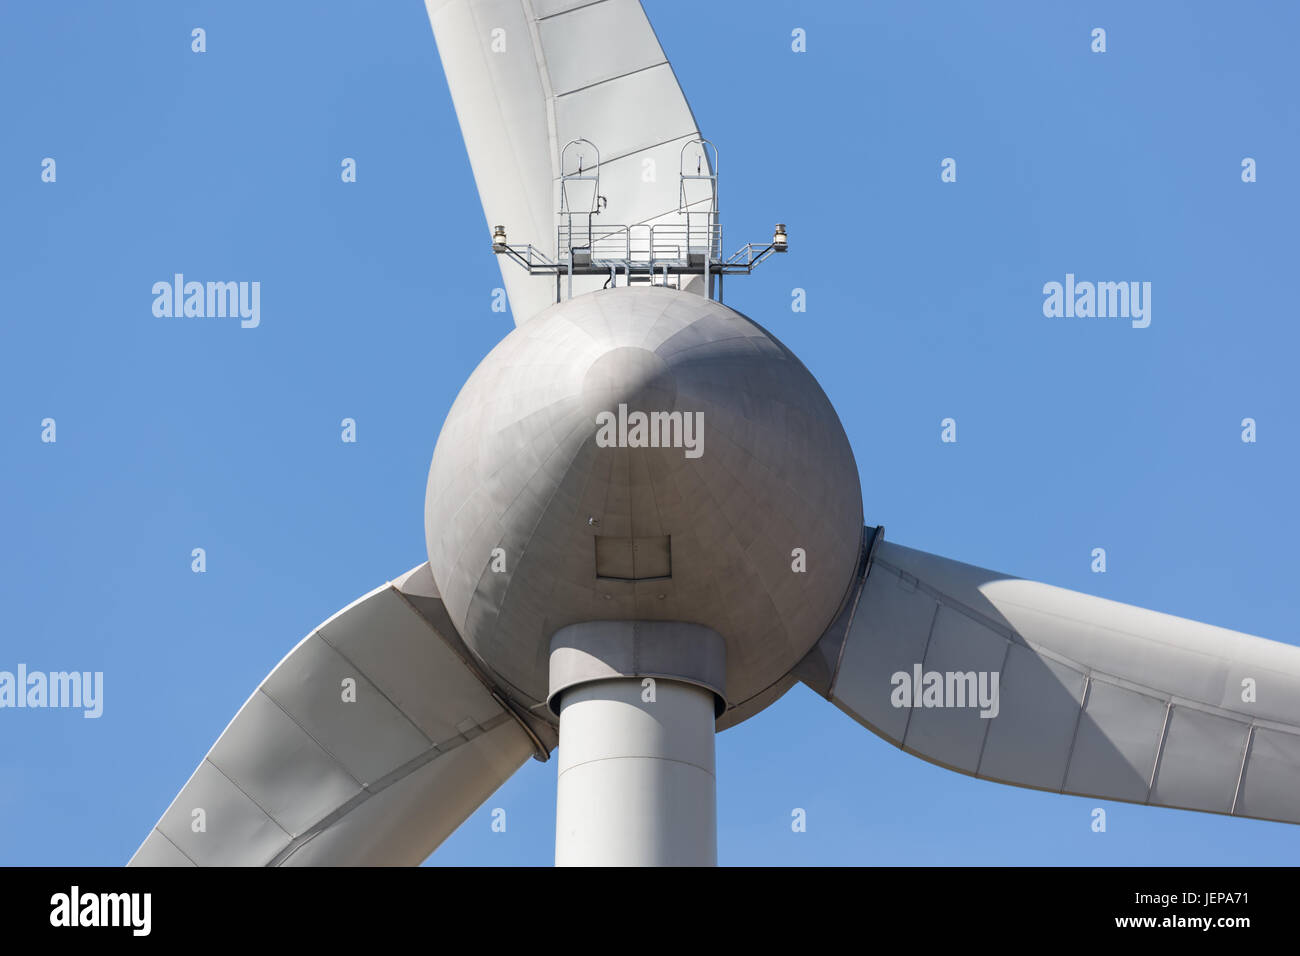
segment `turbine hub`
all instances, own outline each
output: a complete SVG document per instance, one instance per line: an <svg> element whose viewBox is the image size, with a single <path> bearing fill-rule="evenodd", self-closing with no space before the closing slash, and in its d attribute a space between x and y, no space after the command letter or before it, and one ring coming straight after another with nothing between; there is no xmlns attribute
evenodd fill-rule
<svg viewBox="0 0 1300 956"><path fill-rule="evenodd" d="M550 639L562 627L592 620L685 621L713 628L726 642L726 700L734 707L751 700L785 675L825 632L852 581L859 550L863 517L857 468L841 423L816 380L789 350L745 316L706 297L667 289L639 287L594 292L557 304L510 333L479 365L455 401L435 448L428 481L425 522L431 569L451 617L469 648L520 696L536 704L547 700Z"/></svg>

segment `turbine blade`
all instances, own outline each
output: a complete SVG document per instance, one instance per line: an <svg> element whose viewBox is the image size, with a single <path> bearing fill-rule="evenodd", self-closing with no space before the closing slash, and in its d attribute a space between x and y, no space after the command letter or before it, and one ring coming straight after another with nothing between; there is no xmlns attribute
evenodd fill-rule
<svg viewBox="0 0 1300 956"><path fill-rule="evenodd" d="M561 150L571 141L584 137L600 150L600 190L609 203L593 220L597 227L678 220L679 171L712 168L710 157L692 147L683 158L683 146L699 137L698 127L674 73L638 0L426 0L426 6L489 228L504 224L511 245L531 244L553 261L556 255ZM499 264L517 325L554 303L557 288L553 279L531 276L504 255ZM574 278L574 294L603 287L604 277ZM582 159L588 170L595 157L588 152ZM490 240L486 230L481 236L485 252Z"/></svg>
<svg viewBox="0 0 1300 956"><path fill-rule="evenodd" d="M874 554L864 559L865 580L821 642L796 670L801 679L875 733L914 755L957 771L1002 783L1098 798L1295 823L1300 821L1300 648L991 571L885 542L873 541Z"/></svg>
<svg viewBox="0 0 1300 956"><path fill-rule="evenodd" d="M545 725L523 714L490 689L448 620L426 563L356 601L310 632L276 667L241 708L131 860L130 865L410 865L420 863L533 753L544 759L556 742Z"/></svg>

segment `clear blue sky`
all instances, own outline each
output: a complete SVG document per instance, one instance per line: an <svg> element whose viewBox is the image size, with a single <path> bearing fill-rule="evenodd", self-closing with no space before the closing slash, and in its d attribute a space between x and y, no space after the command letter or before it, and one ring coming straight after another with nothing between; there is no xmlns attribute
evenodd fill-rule
<svg viewBox="0 0 1300 956"><path fill-rule="evenodd" d="M471 369L513 325L489 307L500 278L422 3L6 2L0 8L0 605L0 667L105 672L104 717L65 711L0 710L0 864L124 863L248 694L291 646L339 607L425 560L422 513L427 468L443 417ZM1290 3L821 3L648 1L647 9L704 131L720 148L724 223L734 245L788 222L792 252L727 287L728 302L780 335L818 377L838 410L858 457L867 519L895 541L984 566L1292 643L1300 642L1296 262L1299 8ZM720 863L1293 864L1300 827L1109 803L1106 834L1090 830L1092 801L1010 788L946 772L892 748L801 687L764 713L718 737ZM550 863L553 851L555 763L530 762L444 844L432 863ZM261 281L261 325L153 316L151 285L172 275ZM1151 281L1153 322L1044 318L1042 285L1070 272L1082 279ZM959 443L939 443L940 419L957 418ZM358 183L340 183L342 157L357 158ZM1108 573L1090 572L1092 548L1107 548ZM791 288L807 289L808 312L790 312ZM356 445L339 441L344 416L359 423ZM1258 420L1258 443L1240 441L1242 418ZM957 183L940 183L942 158L957 159ZM1107 53L1090 52L1090 30L1107 29ZM206 548L208 572L190 572L192 548ZM507 832L491 832L491 807L507 809ZM790 832L793 807L807 809L807 833ZM207 53L190 52L194 26L207 29ZM807 30L807 53L790 52L792 28ZM57 419L57 444L40 442L45 417ZM1258 161L1258 183L1240 181L1246 156ZM42 158L56 159L57 182L41 182Z"/></svg>

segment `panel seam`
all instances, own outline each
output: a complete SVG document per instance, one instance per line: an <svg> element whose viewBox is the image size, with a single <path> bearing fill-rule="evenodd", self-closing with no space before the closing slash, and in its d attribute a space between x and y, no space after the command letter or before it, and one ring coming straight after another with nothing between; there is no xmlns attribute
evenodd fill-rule
<svg viewBox="0 0 1300 956"><path fill-rule="evenodd" d="M440 633L433 623L427 619L402 591L390 582L390 587L398 596L416 615L424 625L439 640L461 661L470 674L487 692L504 713L514 720L533 744L536 756L543 762L549 758L550 751L511 703L509 699L486 674L476 661L470 659ZM475 722L478 727L485 728L498 718L494 717L485 723Z"/></svg>
<svg viewBox="0 0 1300 956"><path fill-rule="evenodd" d="M943 604L936 602L928 632L925 646L921 659L921 668L923 674L938 617ZM916 696L921 688L913 688L912 705L908 710L904 728L898 747L904 750L912 716L916 709Z"/></svg>
<svg viewBox="0 0 1300 956"><path fill-rule="evenodd" d="M299 848L375 796L431 763L439 757L469 743L471 739L460 734L440 744L436 744L401 765L371 785L364 787L341 805L322 817L296 837L291 836L289 844L280 850L266 866L280 866ZM484 733L494 730L508 720L510 714L500 713L485 723L475 725Z"/></svg>
<svg viewBox="0 0 1300 956"><path fill-rule="evenodd" d="M607 0L591 0L589 2L550 14L543 17L535 17L536 22L541 22L570 14L607 2Z"/></svg>
<svg viewBox="0 0 1300 956"><path fill-rule="evenodd" d="M975 775L978 776L982 765L982 761L993 724L993 720L989 719L986 724L975 769ZM1005 642L1004 656L998 674L1001 681L1001 675L1005 673L1009 659L1011 647L1011 642Z"/></svg>
<svg viewBox="0 0 1300 956"><path fill-rule="evenodd" d="M1251 752L1256 729L1256 725L1252 723L1247 734L1232 804L1229 811L1230 815L1235 816L1249 756Z"/></svg>
<svg viewBox="0 0 1300 956"><path fill-rule="evenodd" d="M684 765L703 771L716 779L716 770L711 770L692 761L650 754L625 754L613 756L593 758L575 763L558 772L560 777L578 767L613 760L653 760Z"/></svg>
<svg viewBox="0 0 1300 956"><path fill-rule="evenodd" d="M667 58L660 61L641 67L633 69L621 74L592 82L585 85L568 90L562 93L553 93L555 100L588 90L668 64Z"/></svg>
<svg viewBox="0 0 1300 956"><path fill-rule="evenodd" d="M171 845L196 867L201 865L195 860L178 844L167 836L159 827L155 826L154 831Z"/></svg>
<svg viewBox="0 0 1300 956"><path fill-rule="evenodd" d="M1080 705L1070 743L1060 786L1057 792L1064 794L1067 783L1079 732L1089 699L1093 677L1091 671L1086 671L1085 676L1085 682L1081 696Z"/></svg>
<svg viewBox="0 0 1300 956"><path fill-rule="evenodd" d="M423 739L430 745L434 744L434 740L416 723L409 714L380 687L377 681L338 647L326 639L323 632L318 629L315 634L323 644L332 650L369 683L382 699L392 706Z"/></svg>
<svg viewBox="0 0 1300 956"><path fill-rule="evenodd" d="M289 831L264 807L235 780L231 775L227 773L207 756L203 760L210 765L226 779L278 828L291 841L294 835Z"/></svg>
<svg viewBox="0 0 1300 956"><path fill-rule="evenodd" d="M1172 697L1167 703L1159 739L1148 783L1147 796L1145 802L1149 805L1152 797L1154 785L1165 749L1172 712L1174 706Z"/></svg>

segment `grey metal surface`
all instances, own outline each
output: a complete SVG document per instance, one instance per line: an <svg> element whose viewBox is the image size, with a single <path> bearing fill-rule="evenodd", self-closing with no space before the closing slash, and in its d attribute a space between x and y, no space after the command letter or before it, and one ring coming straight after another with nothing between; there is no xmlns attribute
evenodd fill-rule
<svg viewBox="0 0 1300 956"><path fill-rule="evenodd" d="M717 717L726 709L724 688L726 679L725 641L716 631L697 624L672 621L590 621L570 625L559 630L551 640L548 705L558 717L560 710L559 698L565 691L580 684L621 677L667 679L694 684L712 691L716 695Z"/></svg>
<svg viewBox="0 0 1300 956"><path fill-rule="evenodd" d="M566 690L560 700L562 744L557 757L556 866L716 866L716 772L713 694L698 685L659 680L654 697L648 699L638 679L614 679L586 683Z"/></svg>
<svg viewBox="0 0 1300 956"><path fill-rule="evenodd" d="M699 136L698 125L638 0L425 0L486 218L480 241L488 255L490 227L505 224L512 242L533 243L554 259L560 152L569 141L586 137L602 150L601 185L609 204L600 217L603 222L634 224L676 218L679 162L683 145ZM529 276L503 258L501 272L516 322L521 324L554 302L555 281ZM602 278L575 279L575 294L602 287Z"/></svg>
<svg viewBox="0 0 1300 956"><path fill-rule="evenodd" d="M715 630L727 641L725 698L734 710L772 699L774 688L825 631L851 584L860 542L861 502L856 463L838 418L811 373L772 336L733 309L688 293L638 286L593 293L556 305L508 335L479 366L456 400L440 435L430 470L426 503L426 531L431 565L456 630L496 679L537 713L545 711L551 636L569 624L597 620L690 621ZM684 447L600 447L596 415L623 405L632 410L702 415L702 454L689 458ZM599 536L642 539L671 536L671 578L617 581L597 575L595 537ZM806 570L796 570L795 548L806 555Z"/></svg>
<svg viewBox="0 0 1300 956"><path fill-rule="evenodd" d="M847 628L831 632L796 670L803 680L872 731L917 756L961 772L1014 785L1115 800L1300 823L1300 648L963 564L886 542L879 545L856 602L848 602ZM984 717L973 707L896 706L894 674L912 674L919 663L924 673L999 673L999 704L996 716Z"/></svg>
<svg viewBox="0 0 1300 956"><path fill-rule="evenodd" d="M314 630L283 659L238 712L132 859L131 865L417 865L532 754L549 752L556 739L545 725L519 714L480 679L459 639L438 612L441 603L426 564L354 602Z"/></svg>

